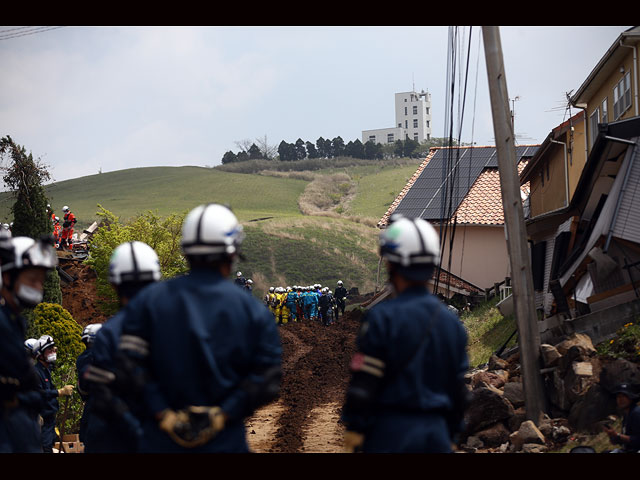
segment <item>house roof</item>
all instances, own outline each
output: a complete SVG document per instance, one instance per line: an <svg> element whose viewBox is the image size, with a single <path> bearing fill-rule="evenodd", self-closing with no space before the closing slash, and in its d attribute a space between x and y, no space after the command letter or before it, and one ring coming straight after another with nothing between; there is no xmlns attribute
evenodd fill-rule
<svg viewBox="0 0 640 480"><path fill-rule="evenodd" d="M556 140L568 131L572 125L583 119L584 115L584 111L581 111L556 127L550 132L524 170L520 174L520 180L521 184L530 180L531 175L536 167L544 157L549 148L555 145L551 140Z"/></svg>
<svg viewBox="0 0 640 480"><path fill-rule="evenodd" d="M601 80L599 79L608 77L613 71L619 67L619 61L629 52L629 48L622 48L623 45L632 45L640 43L640 27L634 26L621 33L604 55L577 91L570 99L571 104L576 106L583 103L591 97L593 93L600 86Z"/></svg>
<svg viewBox="0 0 640 480"><path fill-rule="evenodd" d="M396 198L378 224L380 228L385 228L392 213L401 213L407 217L414 218L418 217L431 221L439 221L457 216L457 223L492 225L504 223L496 149L494 145L481 147L434 147ZM519 172L525 166L521 160L534 155L539 145L516 146L516 156L519 163ZM454 210L450 216L448 209Z"/></svg>

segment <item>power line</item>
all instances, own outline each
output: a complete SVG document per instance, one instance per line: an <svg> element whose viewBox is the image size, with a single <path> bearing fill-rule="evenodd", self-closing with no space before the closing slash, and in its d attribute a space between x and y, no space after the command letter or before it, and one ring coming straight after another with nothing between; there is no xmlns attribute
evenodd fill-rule
<svg viewBox="0 0 640 480"><path fill-rule="evenodd" d="M61 28L64 28L64 26L55 26L53 27L49 26L44 27L37 27L22 32L18 32L8 33L4 34L0 33L0 40L6 40L24 36L31 35ZM29 27L24 27L27 28Z"/></svg>

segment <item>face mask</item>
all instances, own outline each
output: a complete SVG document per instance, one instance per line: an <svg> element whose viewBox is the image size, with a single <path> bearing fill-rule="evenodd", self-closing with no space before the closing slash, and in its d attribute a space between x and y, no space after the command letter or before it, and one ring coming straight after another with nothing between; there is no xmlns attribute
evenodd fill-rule
<svg viewBox="0 0 640 480"><path fill-rule="evenodd" d="M21 284L16 292L16 296L19 301L21 305L28 307L34 307L42 301L43 297L43 291L34 288L26 285Z"/></svg>
<svg viewBox="0 0 640 480"><path fill-rule="evenodd" d="M57 359L57 354L55 353L51 353L46 357L46 361L49 363L54 363Z"/></svg>

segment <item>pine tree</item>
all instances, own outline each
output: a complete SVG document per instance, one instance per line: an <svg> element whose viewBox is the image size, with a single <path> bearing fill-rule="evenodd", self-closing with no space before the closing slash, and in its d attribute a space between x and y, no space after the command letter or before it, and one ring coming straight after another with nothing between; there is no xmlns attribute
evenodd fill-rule
<svg viewBox="0 0 640 480"><path fill-rule="evenodd" d="M16 144L9 135L0 140L0 155L3 161L2 169L4 182L14 194L15 202L12 208L13 216L12 236L25 236L38 239L52 234L52 225L47 206L49 202L46 196L43 183L51 178L49 172L39 159L34 159L31 153L27 154L24 147ZM62 297L58 272L54 270L48 273L44 288L44 302L61 304ZM8 164L4 166L4 160L8 157Z"/></svg>

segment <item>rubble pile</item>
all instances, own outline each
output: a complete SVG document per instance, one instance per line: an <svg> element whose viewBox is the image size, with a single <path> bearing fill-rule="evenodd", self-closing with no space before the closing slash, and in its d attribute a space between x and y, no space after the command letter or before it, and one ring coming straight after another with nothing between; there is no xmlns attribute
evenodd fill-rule
<svg viewBox="0 0 640 480"><path fill-rule="evenodd" d="M640 383L640 365L625 360L599 357L588 335L574 334L555 345L542 344L540 350L542 376L546 398L547 412L537 425L525 417L523 383L517 350L503 358L493 355L486 365L467 374L466 378L471 397L471 404L465 414L466 430L460 441L460 450L467 452L481 452L510 453L516 452L537 453L558 450L575 433L599 433L602 429L602 424L617 413L615 399L610 393L617 384L625 382Z"/></svg>

